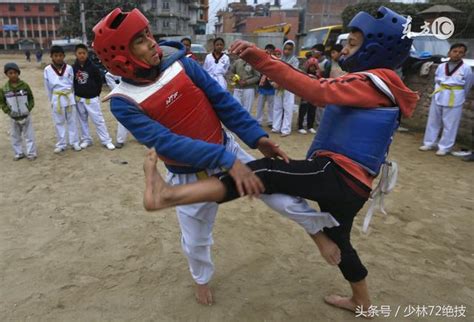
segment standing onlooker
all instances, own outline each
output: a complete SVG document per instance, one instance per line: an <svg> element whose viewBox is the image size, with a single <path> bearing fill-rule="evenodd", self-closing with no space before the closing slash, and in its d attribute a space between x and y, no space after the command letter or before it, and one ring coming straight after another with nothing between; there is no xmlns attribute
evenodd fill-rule
<svg viewBox="0 0 474 322"><path fill-rule="evenodd" d="M231 69L231 73L238 76L235 85L233 95L236 100L251 114L253 103L255 96L255 87L260 79L260 74L248 63L242 59L239 58L232 64Z"/></svg>
<svg viewBox="0 0 474 322"><path fill-rule="evenodd" d="M74 85L74 72L72 67L64 62L65 56L64 49L60 46L55 45L51 47L50 52L52 63L44 68L44 81L46 92L51 103L52 115L57 137L57 142L53 153L60 153L64 151L67 145L66 140L66 126L68 131L69 143L76 152L81 150L77 129L76 107L73 89Z"/></svg>
<svg viewBox="0 0 474 322"><path fill-rule="evenodd" d="M41 48L38 48L35 53L36 59L38 63L41 63L42 61L43 52Z"/></svg>
<svg viewBox="0 0 474 322"><path fill-rule="evenodd" d="M291 134L291 128L293 113L295 99L295 95L291 92L286 90L281 90L281 98L275 98L274 103L274 116L273 123L272 132L276 133L281 132L282 138ZM292 40L287 40L284 44L283 50L283 54L281 60L292 66L297 69L299 65L299 61L294 54L295 44ZM279 96L280 92L276 92L276 96Z"/></svg>
<svg viewBox="0 0 474 322"><path fill-rule="evenodd" d="M30 59L31 53L29 49L26 49L24 53L25 53L26 60L29 62L31 62L31 57Z"/></svg>
<svg viewBox="0 0 474 322"><path fill-rule="evenodd" d="M275 92L274 87L270 83L269 79L265 75L261 75L259 83L258 90L257 109L256 118L259 124L262 125L263 121L264 107L266 102L268 107L267 121L267 125L271 127L273 122L273 104ZM271 56L275 50L275 46L272 44L267 44L265 47L265 51Z"/></svg>
<svg viewBox="0 0 474 322"><path fill-rule="evenodd" d="M218 37L214 39L213 44L213 52L207 55L203 65L203 69L225 89L227 89L227 82L225 77L230 67L230 60L228 55L223 52L225 45L224 39Z"/></svg>
<svg viewBox="0 0 474 322"><path fill-rule="evenodd" d="M435 73L435 90L432 94L432 99L426 128L423 143L418 150L426 151L438 148L436 155L440 156L444 156L451 150L454 145L462 113L462 108L466 97L472 85L471 77L472 73L471 67L463 63L463 58L467 51L467 46L461 43L457 43L452 45L448 54L449 61L439 65ZM441 137L438 143L438 138L441 128L442 130Z"/></svg>
<svg viewBox="0 0 474 322"><path fill-rule="evenodd" d="M330 56L331 54L330 68L329 77L332 78L336 78L342 76L346 74L346 72L342 70L341 66L339 64L339 60L341 56L341 52L343 48L344 47L340 44L335 44L331 49Z"/></svg>
<svg viewBox="0 0 474 322"><path fill-rule="evenodd" d="M331 62L326 56L325 53L325 46L322 44L318 44L314 46L313 45L312 49L314 57L319 60L319 66L320 76L323 78L330 78ZM324 111L324 107L316 107L316 111L315 120L316 126L319 127L319 125L323 116Z"/></svg>
<svg viewBox="0 0 474 322"><path fill-rule="evenodd" d="M126 141L128 135L128 131L118 120L117 122L117 127L116 142L115 147L119 149L123 147ZM120 84L121 80L121 77L113 74L109 72L107 72L105 76L106 82L111 91Z"/></svg>
<svg viewBox="0 0 474 322"><path fill-rule="evenodd" d="M186 50L186 57L194 59L196 61L198 61L197 57L192 53L191 48L192 42L190 38L188 37L186 37L181 39L181 43L185 46Z"/></svg>
<svg viewBox="0 0 474 322"><path fill-rule="evenodd" d="M98 67L92 63L88 56L88 48L83 44L78 44L75 48L75 52L76 60L73 66L74 74L74 89L76 101L77 112L82 133L80 146L83 150L92 144L92 138L89 132L88 118L90 117L96 129L96 132L103 146L110 150L114 150L115 148L109 135L101 109L99 97L102 89L102 76Z"/></svg>
<svg viewBox="0 0 474 322"><path fill-rule="evenodd" d="M305 116L307 115L307 127L310 132L314 134L316 133L316 131L313 126L314 126L316 107L307 101L302 99L300 104L298 116L298 132L301 134L307 134L307 131L304 129L303 124ZM320 78L318 76L319 68L317 59L313 58L309 58L305 65L305 70L307 74L312 75L316 78Z"/></svg>
<svg viewBox="0 0 474 322"><path fill-rule="evenodd" d="M33 127L30 112L34 106L34 99L33 94L28 84L19 78L20 70L17 64L13 63L7 63L4 67L4 72L9 79L0 90L0 108L11 117L11 142L14 153L14 160L16 161L25 157L22 146L24 137L26 145L26 155L29 161L35 160L37 156L37 152Z"/></svg>

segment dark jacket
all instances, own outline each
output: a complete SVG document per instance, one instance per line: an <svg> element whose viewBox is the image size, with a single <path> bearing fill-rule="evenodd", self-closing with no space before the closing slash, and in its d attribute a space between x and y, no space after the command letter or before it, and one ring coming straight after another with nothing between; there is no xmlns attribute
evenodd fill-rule
<svg viewBox="0 0 474 322"><path fill-rule="evenodd" d="M82 67L76 59L76 61L73 66L74 74L74 91L76 96L83 98L93 98L99 96L101 92L102 86L102 77L99 69L88 59Z"/></svg>

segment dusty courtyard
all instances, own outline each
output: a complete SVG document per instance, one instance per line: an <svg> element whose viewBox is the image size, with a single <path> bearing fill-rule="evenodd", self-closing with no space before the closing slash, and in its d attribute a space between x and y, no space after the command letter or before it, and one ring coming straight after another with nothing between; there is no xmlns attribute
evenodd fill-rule
<svg viewBox="0 0 474 322"><path fill-rule="evenodd" d="M331 292L346 294L349 290L339 271L325 263L310 240L299 226L271 211L258 201L237 200L220 208L214 231L215 244L213 250L216 272L211 285L215 292L216 305L204 308L195 303L192 290L193 283L180 247L180 233L174 210L152 213L144 212L142 205L143 180L142 165L145 149L132 138L122 150L108 151L100 145L94 132L95 145L81 152L66 151L63 155L53 154L55 135L48 101L43 87L42 70L36 63L26 63L23 56L0 56L0 66L15 59L22 69L21 78L29 83L34 92L36 103L32 115L40 155L36 161L13 161L8 134L9 126L7 116L2 113L0 120L0 321L353 321L358 320L353 314L324 305L322 297ZM367 207L358 215L353 231L353 241L369 271L368 280L374 306L389 306L392 311L389 318L381 317L375 320L412 321L449 321L449 317L435 317L436 309L428 316L418 318L409 311L415 306L465 307L465 317L452 320L474 321L474 220L474 164L463 162L452 156L436 157L433 152L418 152L421 133L397 133L390 155L400 164L399 183L387 200L388 216L375 215L368 235L363 234L360 227ZM287 138L271 135L294 158L303 158L312 138L295 133ZM103 108L109 130L115 138L116 125L106 103ZM1 84L7 79L2 72Z"/></svg>

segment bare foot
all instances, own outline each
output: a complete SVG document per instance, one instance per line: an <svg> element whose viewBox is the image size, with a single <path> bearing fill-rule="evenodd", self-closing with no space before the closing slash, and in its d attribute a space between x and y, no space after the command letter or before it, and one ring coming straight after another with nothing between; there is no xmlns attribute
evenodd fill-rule
<svg viewBox="0 0 474 322"><path fill-rule="evenodd" d="M324 301L328 304L344 309L354 312L355 312L358 305L354 302L352 298L348 297L344 297L337 295L329 295L324 297Z"/></svg>
<svg viewBox="0 0 474 322"><path fill-rule="evenodd" d="M212 292L210 288L207 284L196 284L196 288L195 295L196 299L199 304L211 306L213 303L213 297Z"/></svg>
<svg viewBox="0 0 474 322"><path fill-rule="evenodd" d="M167 207L166 202L166 196L168 191L169 186L163 179L159 173L157 169L157 164L158 158L154 150L150 150L146 155L143 167L145 176L145 188L143 204L144 202L144 208L149 211L162 209Z"/></svg>
<svg viewBox="0 0 474 322"><path fill-rule="evenodd" d="M326 261L331 265L338 265L341 260L341 255L339 247L323 232L321 231L314 235L310 235L310 236L316 244L321 254Z"/></svg>

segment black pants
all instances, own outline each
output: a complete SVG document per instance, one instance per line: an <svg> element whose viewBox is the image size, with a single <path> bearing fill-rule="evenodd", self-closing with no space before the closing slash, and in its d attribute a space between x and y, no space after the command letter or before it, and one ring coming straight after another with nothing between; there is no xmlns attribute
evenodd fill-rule
<svg viewBox="0 0 474 322"><path fill-rule="evenodd" d="M350 234L354 218L367 200L370 189L351 176L342 169L331 159L327 157L317 157L312 160L291 161L289 165L282 160L265 158L253 161L247 164L262 181L265 187L265 194L280 193L300 197L318 202L321 211L328 212L339 222L340 226L323 229L327 236L337 244L341 251L341 260L339 267L346 280L350 282L357 282L363 280L367 275L367 271L350 242ZM227 190L224 202L230 201L239 197L232 177L226 173L215 174L225 185Z"/></svg>
<svg viewBox="0 0 474 322"><path fill-rule="evenodd" d="M315 120L316 108L316 107L312 105L307 102L301 102L300 107L299 105L298 122L298 129L303 129L303 124L305 115L307 114L307 127L308 129L313 128Z"/></svg>

